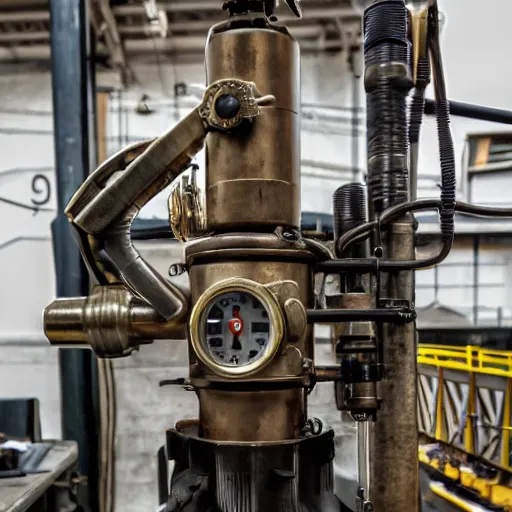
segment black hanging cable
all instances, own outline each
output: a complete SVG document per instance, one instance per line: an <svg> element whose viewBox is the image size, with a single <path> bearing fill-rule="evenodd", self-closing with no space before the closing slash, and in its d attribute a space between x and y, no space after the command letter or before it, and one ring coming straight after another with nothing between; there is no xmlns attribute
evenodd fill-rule
<svg viewBox="0 0 512 512"><path fill-rule="evenodd" d="M441 210L442 204L441 199L426 198L410 202L397 205L384 211L380 218L380 225L385 226L407 213L422 211L437 210ZM470 216L476 217L495 218L512 218L512 208L491 207L473 204L460 201L456 201L454 208L456 212ZM378 227L379 221L371 221L352 229L339 239L337 246L337 250L339 255L346 252L353 244L360 242L369 236L372 231ZM416 261L417 264L422 261Z"/></svg>
<svg viewBox="0 0 512 512"><path fill-rule="evenodd" d="M436 99L436 116L439 144L439 149L441 164L441 176L442 180L441 191L441 200L442 206L440 212L441 231L446 247L445 251L449 252L453 244L456 189L456 175L454 147L450 127L450 109L447 97L440 46L439 27L439 13L437 3L435 1L429 10L429 23L431 59L433 68L434 87Z"/></svg>

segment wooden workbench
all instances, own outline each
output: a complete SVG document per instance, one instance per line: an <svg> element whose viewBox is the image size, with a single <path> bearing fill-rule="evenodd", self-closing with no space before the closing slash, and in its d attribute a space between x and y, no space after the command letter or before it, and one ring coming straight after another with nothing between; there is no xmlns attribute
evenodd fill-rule
<svg viewBox="0 0 512 512"><path fill-rule="evenodd" d="M0 512L24 512L38 500L54 483L65 472L74 466L77 460L78 452L76 443L67 441L56 442L41 462L38 469L48 471L44 473L32 474L22 477L4 479L0 479Z"/></svg>

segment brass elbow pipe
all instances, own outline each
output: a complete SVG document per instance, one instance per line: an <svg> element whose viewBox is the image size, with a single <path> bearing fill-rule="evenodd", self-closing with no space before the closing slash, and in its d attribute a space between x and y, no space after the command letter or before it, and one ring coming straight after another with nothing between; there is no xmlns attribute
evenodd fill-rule
<svg viewBox="0 0 512 512"><path fill-rule="evenodd" d="M111 358L127 356L143 344L151 343L153 339L181 339L185 337L185 315L181 314L172 321L166 321L150 306L138 299L123 286L116 285L112 286L96 286L89 297L57 299L44 310L44 327L46 336L52 345L63 348L92 348L99 358Z"/></svg>

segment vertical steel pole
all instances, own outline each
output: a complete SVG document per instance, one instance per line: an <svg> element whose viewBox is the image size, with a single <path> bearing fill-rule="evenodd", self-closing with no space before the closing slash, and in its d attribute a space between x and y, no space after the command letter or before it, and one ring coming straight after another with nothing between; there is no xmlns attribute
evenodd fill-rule
<svg viewBox="0 0 512 512"><path fill-rule="evenodd" d="M88 277L68 222L63 212L69 200L95 165L94 110L94 76L90 45L90 28L87 15L87 2L83 0L51 0L51 18L52 83L53 95L55 154L58 204L58 215L52 224L55 264L57 280L57 296L62 297L84 296L88 294ZM62 411L62 432L65 439L77 441L79 449L79 465L81 473L87 477L86 509L95 511L99 509L97 488L98 484L98 390L96 361L90 350L59 350Z"/></svg>
<svg viewBox="0 0 512 512"><path fill-rule="evenodd" d="M473 239L473 321L475 326L478 325L479 305L479 259L480 239L478 235L475 235Z"/></svg>
<svg viewBox="0 0 512 512"><path fill-rule="evenodd" d="M406 113L406 97L413 84L410 65L409 16L404 1L377 1L367 8L364 15L365 72L364 76L367 102L368 184L371 212L375 219L388 207L407 201L410 195L409 146L408 124ZM371 437L371 454L370 496L375 512L401 511L418 512L420 498L419 487L417 399L417 340L415 323L405 325L387 324L379 326L378 347L383 376L377 387L380 403ZM389 229L381 236L376 236L375 247L392 261L415 260L415 248L413 219L407 215L390 225ZM415 298L414 272L409 270L381 275L377 297L404 300L413 305Z"/></svg>
<svg viewBox="0 0 512 512"><path fill-rule="evenodd" d="M376 512L383 512L392 510L414 512L418 511L419 489L417 400L417 372L416 361L417 355L416 328L415 323L404 325L385 324L382 329L381 346L381 359L384 369L384 378L378 385L378 393L381 403L372 437L372 468L370 497L374 503ZM410 221L402 221L392 225L388 238L389 258L396 261L414 259L414 230ZM386 296L414 302L414 271L405 271L387 275Z"/></svg>

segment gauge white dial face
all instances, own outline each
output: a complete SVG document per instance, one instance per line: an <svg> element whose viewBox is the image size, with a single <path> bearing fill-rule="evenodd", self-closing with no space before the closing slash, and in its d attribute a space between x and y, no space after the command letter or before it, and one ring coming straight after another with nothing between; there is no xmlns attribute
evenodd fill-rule
<svg viewBox="0 0 512 512"><path fill-rule="evenodd" d="M262 358L272 333L272 327L267 309L261 301L249 293L245 292L232 292L217 296L208 307L204 318L206 319L205 332L206 350L218 364L230 367L239 367L253 363Z"/></svg>

